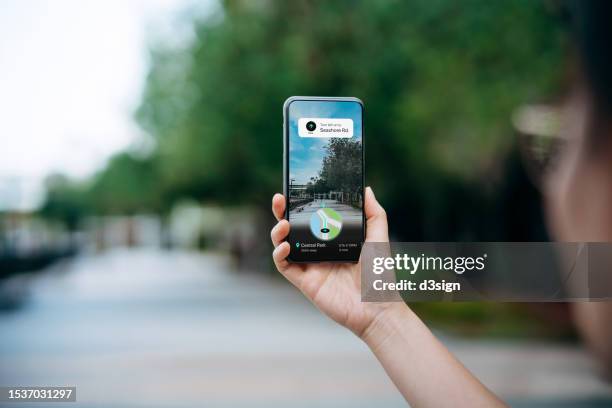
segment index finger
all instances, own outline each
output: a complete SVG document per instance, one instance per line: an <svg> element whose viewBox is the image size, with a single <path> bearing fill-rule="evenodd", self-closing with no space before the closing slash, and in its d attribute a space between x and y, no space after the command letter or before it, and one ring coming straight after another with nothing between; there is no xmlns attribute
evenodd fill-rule
<svg viewBox="0 0 612 408"><path fill-rule="evenodd" d="M285 197L281 194L277 193L273 196L272 203L272 211L277 220L279 221L284 218L284 215L286 206L286 202Z"/></svg>

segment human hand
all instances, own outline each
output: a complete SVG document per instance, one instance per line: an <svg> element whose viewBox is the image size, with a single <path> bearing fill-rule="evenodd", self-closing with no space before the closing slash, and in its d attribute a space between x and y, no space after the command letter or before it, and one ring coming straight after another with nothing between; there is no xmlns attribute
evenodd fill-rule
<svg viewBox="0 0 612 408"><path fill-rule="evenodd" d="M286 200L284 196L277 193L272 200L272 210L278 222L271 232L271 238L275 247L273 258L277 269L311 301L324 313L338 323L348 328L360 337L364 336L367 330L381 313L393 305L389 303L369 303L361 302L361 263L353 264L327 263L305 264L296 264L286 261L292 247L285 240L289 233L290 225L288 221L284 219ZM371 188L367 187L365 191L365 197L364 206L367 224L366 233L366 242L389 242L386 213L377 201Z"/></svg>
<svg viewBox="0 0 612 408"><path fill-rule="evenodd" d="M361 302L361 263L353 264L321 263L313 264L292 264L286 260L291 248L285 240L290 230L289 222L283 219L286 203L285 196L276 193L272 201L273 212L279 222L271 231L271 237L275 247L273 258L278 270L324 313L362 338L379 360L391 379L411 406L460 406L505 407L504 403L481 384L433 335L418 317L402 302L389 302L385 303ZM367 221L366 242L388 242L387 218L384 210L377 201L371 189L367 188L365 192L365 213Z"/></svg>

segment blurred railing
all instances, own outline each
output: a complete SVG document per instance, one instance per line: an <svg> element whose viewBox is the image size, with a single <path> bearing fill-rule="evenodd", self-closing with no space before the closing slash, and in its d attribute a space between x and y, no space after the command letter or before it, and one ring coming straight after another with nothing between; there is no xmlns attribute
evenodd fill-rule
<svg viewBox="0 0 612 408"><path fill-rule="evenodd" d="M239 269L268 270L268 242L257 238L263 230L268 230L267 219L258 214L257 209L245 207L227 208L203 206L195 202L183 202L176 206L166 215L152 214L88 216L80 220L75 228L70 229L58 221L46 219L35 212L27 213L5 212L0 214L0 279L19 273L41 270L58 260L81 252L96 253L118 247L144 247L165 250L179 249L186 250L208 250L224 252L231 255Z"/></svg>
<svg viewBox="0 0 612 408"><path fill-rule="evenodd" d="M0 279L16 273L32 271L42 269L58 259L75 254L77 250L77 241L74 235L57 225L40 219L31 213L23 212L5 212L0 214Z"/></svg>

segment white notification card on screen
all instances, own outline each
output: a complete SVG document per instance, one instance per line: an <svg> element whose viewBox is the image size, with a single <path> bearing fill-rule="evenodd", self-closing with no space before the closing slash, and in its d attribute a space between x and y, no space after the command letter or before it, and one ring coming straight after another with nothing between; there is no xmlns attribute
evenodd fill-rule
<svg viewBox="0 0 612 408"><path fill-rule="evenodd" d="M307 138L309 137L316 138L353 138L353 120L346 118L298 118L298 136Z"/></svg>

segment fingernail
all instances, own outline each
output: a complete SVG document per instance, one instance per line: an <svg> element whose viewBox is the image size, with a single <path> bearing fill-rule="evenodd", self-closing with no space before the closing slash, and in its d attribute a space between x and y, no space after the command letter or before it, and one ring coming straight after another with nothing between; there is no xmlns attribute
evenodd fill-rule
<svg viewBox="0 0 612 408"><path fill-rule="evenodd" d="M369 186L365 187L370 190L371 193L374 198L375 200L376 198L372 188Z"/></svg>

